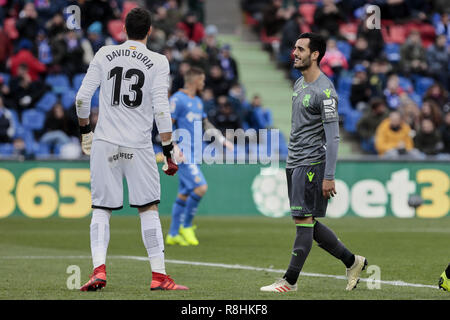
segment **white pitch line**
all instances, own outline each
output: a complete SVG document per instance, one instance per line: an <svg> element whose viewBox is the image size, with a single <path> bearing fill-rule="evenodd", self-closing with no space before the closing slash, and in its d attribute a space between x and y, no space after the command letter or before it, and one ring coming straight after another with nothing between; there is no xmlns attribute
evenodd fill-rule
<svg viewBox="0 0 450 320"><path fill-rule="evenodd" d="M192 261L176 260L166 259L165 262L170 263L198 266L213 267L229 269L247 270L254 271L264 271L274 273L284 273L286 270L278 269L257 267L235 264L233 265L229 264L200 262ZM4 256L0 256L0 260L29 259L40 259L44 260L49 259L54 259L58 260L63 259L91 259L91 256L86 256L81 255L77 256ZM360 281L366 282L377 283L396 286L428 288L438 289L438 286L410 283L405 282L401 280L392 281L376 280L365 278L361 278ZM316 273L311 273L301 272L301 276L313 277L331 278L341 280L348 280L345 276L332 275ZM148 261L148 257L115 255L117 256L108 256L108 259L122 259L127 260Z"/></svg>

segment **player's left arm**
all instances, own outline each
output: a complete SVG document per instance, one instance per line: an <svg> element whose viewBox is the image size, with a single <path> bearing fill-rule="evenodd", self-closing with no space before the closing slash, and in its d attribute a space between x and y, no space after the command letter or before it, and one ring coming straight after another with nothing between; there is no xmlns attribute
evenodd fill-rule
<svg viewBox="0 0 450 320"><path fill-rule="evenodd" d="M339 121L337 108L338 102L336 95L332 95L328 94L321 97L321 106L322 118L326 141L326 156L325 173L322 188L323 196L327 199L336 195L335 182L335 174L338 152L338 147L340 138L339 133ZM335 92L333 88L333 93Z"/></svg>
<svg viewBox="0 0 450 320"><path fill-rule="evenodd" d="M232 151L234 150L234 145L222 135L222 133L210 122L206 116L204 116L202 122L203 128L207 136L212 137L210 136L215 136L219 141L221 143L229 150Z"/></svg>
<svg viewBox="0 0 450 320"><path fill-rule="evenodd" d="M169 175L174 175L178 169L176 162L173 157L172 128L172 121L169 104L168 93L170 82L169 74L170 74L169 64L167 58L163 57L160 64L156 66L155 75L153 82L153 86L151 90L152 103L156 125L161 139L165 163L163 167L164 172Z"/></svg>
<svg viewBox="0 0 450 320"><path fill-rule="evenodd" d="M76 110L80 129L82 150L85 154L90 155L91 148L93 137L93 135L89 120L92 96L101 83L101 64L99 60L101 50L99 50L90 64L88 70L76 95Z"/></svg>

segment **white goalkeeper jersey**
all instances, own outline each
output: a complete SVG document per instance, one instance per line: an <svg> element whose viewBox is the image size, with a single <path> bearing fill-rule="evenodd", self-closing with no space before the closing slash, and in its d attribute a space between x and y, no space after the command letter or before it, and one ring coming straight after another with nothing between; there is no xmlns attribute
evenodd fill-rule
<svg viewBox="0 0 450 320"><path fill-rule="evenodd" d="M99 107L99 116L94 135L94 140L102 140L122 146L133 148L146 148L151 147L151 136L153 121L155 116L157 126L160 133L172 131L172 123L170 115L168 98L169 78L169 65L166 57L147 49L146 45L140 42L129 40L122 44L101 47L91 62L76 97L77 114L79 118L89 118L91 99L96 89L100 86Z"/></svg>

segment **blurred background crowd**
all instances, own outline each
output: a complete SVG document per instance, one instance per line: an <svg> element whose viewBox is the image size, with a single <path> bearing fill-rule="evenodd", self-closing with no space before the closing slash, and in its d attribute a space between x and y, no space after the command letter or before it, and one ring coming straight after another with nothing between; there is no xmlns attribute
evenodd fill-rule
<svg viewBox="0 0 450 320"><path fill-rule="evenodd" d="M137 6L144 6L152 12L153 30L147 45L149 49L165 55L169 59L171 74L171 94L184 86L183 75L192 65L203 69L206 75L206 85L203 95L205 110L211 122L224 133L226 129L249 128L269 128L272 124L271 112L261 107L261 100L257 95L248 102L243 87L239 81L239 73L236 61L231 54L231 46L217 40L218 30L215 25L204 25L205 15L204 2L195 0L97 1L54 1L42 0L28 1L22 0L0 1L0 154L4 156L20 156L26 159L55 157L64 158L80 158L79 131L74 103L76 94L91 60L99 48L105 45L121 43L127 39L123 31L124 20L128 11ZM74 4L81 9L81 29L69 29L66 22L71 17L64 9ZM98 116L98 89L92 100L91 119L94 129ZM158 136L154 130L154 145L158 149Z"/></svg>
<svg viewBox="0 0 450 320"><path fill-rule="evenodd" d="M108 0L53 1L47 0L0 0L0 156L19 156L26 159L51 157L70 158L80 157L79 136L74 100L90 61L101 46L120 43L126 40L122 27L126 14L137 5L144 6L153 13L153 31L147 45L149 49L163 54L169 59L171 74L171 94L183 87L183 74L192 66L201 67L206 73L206 86L202 96L207 117L224 133L226 129L273 128L272 112L264 106L260 96L247 97L244 85L240 82L238 65L230 45L219 40L217 26L205 24L205 3L201 0L144 0L140 1ZM450 5L448 0L327 0L317 1L295 0L240 0L244 23L252 28L279 66L293 83L301 74L292 68L292 49L299 34L308 31L319 32L327 38L327 52L321 63L322 71L334 81L339 98L339 111L344 131L358 138L362 152L392 158L406 156L419 159L429 156L450 160L450 110L449 93L450 87ZM66 22L71 13L64 10L72 4L79 6L82 19L80 29L69 29ZM381 29L371 29L366 10L368 4L378 5L381 15ZM98 116L98 90L92 100L91 122L95 126ZM286 153L284 136L280 141L282 153ZM158 146L158 136L154 134L154 144Z"/></svg>
<svg viewBox="0 0 450 320"><path fill-rule="evenodd" d="M333 80L339 97L339 112L344 130L358 138L362 149L365 153L374 154L387 158L408 157L418 159L433 157L450 160L450 102L448 93L450 89L450 2L446 0L326 0L319 1L287 0L241 0L245 23L253 28L263 45L270 53L291 80L295 82L301 74L292 68L292 49L299 34L303 32L320 32L327 40L327 51L321 62L321 70ZM378 5L381 16L380 28L373 28L372 10L367 11L368 5Z"/></svg>

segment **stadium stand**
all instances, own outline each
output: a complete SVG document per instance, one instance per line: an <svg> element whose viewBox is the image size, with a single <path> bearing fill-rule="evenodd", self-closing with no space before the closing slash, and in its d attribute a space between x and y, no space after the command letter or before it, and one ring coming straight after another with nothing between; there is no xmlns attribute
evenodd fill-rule
<svg viewBox="0 0 450 320"><path fill-rule="evenodd" d="M313 1L309 0L287 1L271 0L258 7L250 0L241 0L241 8L245 17L244 22L259 35L264 49L269 51L279 65L294 83L301 75L298 71L292 69L292 56L286 48L293 48L296 38L287 34L288 30L279 24L277 31L270 34L269 46L263 17L265 11L274 6L285 12L294 11L292 17L285 20L286 26L296 19L307 24L298 32L305 32L306 28L320 33L327 39L335 40L336 46L333 51L338 49L349 63L350 69L335 74L329 71L329 65L321 63L324 72L333 77L339 98L339 113L341 117L344 131L359 141L362 153L376 153L374 146L375 132L370 137L366 136L362 137L358 128L371 112L371 105L380 98L390 110L400 108L402 119L410 118L412 113L406 113L409 107L403 106L414 104L419 112L427 99L434 99L441 114L447 116L450 111L448 96L450 73L450 24L449 19L450 5L444 1L410 1L400 0L395 2L377 1L373 3L379 6L381 14L380 29L369 29L366 12L367 4L363 1L339 1L331 0ZM414 141L424 141L422 123L427 125L426 134L431 130L436 134L438 148L432 152L419 152L421 156L438 155L449 160L448 150L438 147L449 143L444 124L430 126L415 115L411 122L419 125L412 127L410 133ZM369 97L363 109L351 102L352 87L358 80L355 69L362 64L367 71ZM272 43L283 38L281 53ZM419 139L414 139L415 134L419 135ZM437 41L441 34L442 40ZM361 44L357 43L361 37Z"/></svg>
<svg viewBox="0 0 450 320"><path fill-rule="evenodd" d="M13 112L16 131L14 138L9 143L0 145L0 156L22 155L27 159L32 158L58 157L63 145L61 141L73 142L78 134L77 120L74 103L77 91L80 87L87 68L95 53L101 46L120 43L127 40L123 28L126 15L131 9L139 5L145 5L153 14L153 31L147 45L149 49L166 55L170 64L172 84L171 94L183 86L183 74L188 66L198 66L204 69L207 77L207 90L214 89L216 93L208 103L212 115L219 111L218 97L222 95L231 102L233 112L237 114L239 126L246 129L256 126L261 127L261 119L265 119L264 126L268 129L272 128L270 110L266 110L262 118L259 109L244 108L251 104L246 100L244 87L240 82L237 65L232 55L232 48L226 43L220 43L217 38L218 30L214 25L204 26L204 7L197 5L195 1L173 0L159 1L87 1L79 4L82 18L80 29L68 30L63 13L65 8L74 1L45 2L7 1L0 3L1 9L5 14L0 24L4 33L0 38L0 47L4 48L4 59L0 69L0 85L1 93L6 109ZM66 124L49 128L47 120L57 105L62 106ZM95 125L99 103L99 89L94 94L91 102L92 110L91 121ZM60 130L56 144L45 132L56 129ZM238 100L232 95L232 88L237 85L244 92ZM280 153L285 157L287 153L285 138L280 143L282 149ZM158 137L154 137L155 150L158 150ZM213 123L217 118L211 117ZM66 135L69 140L63 139ZM5 49L11 47L10 51Z"/></svg>

